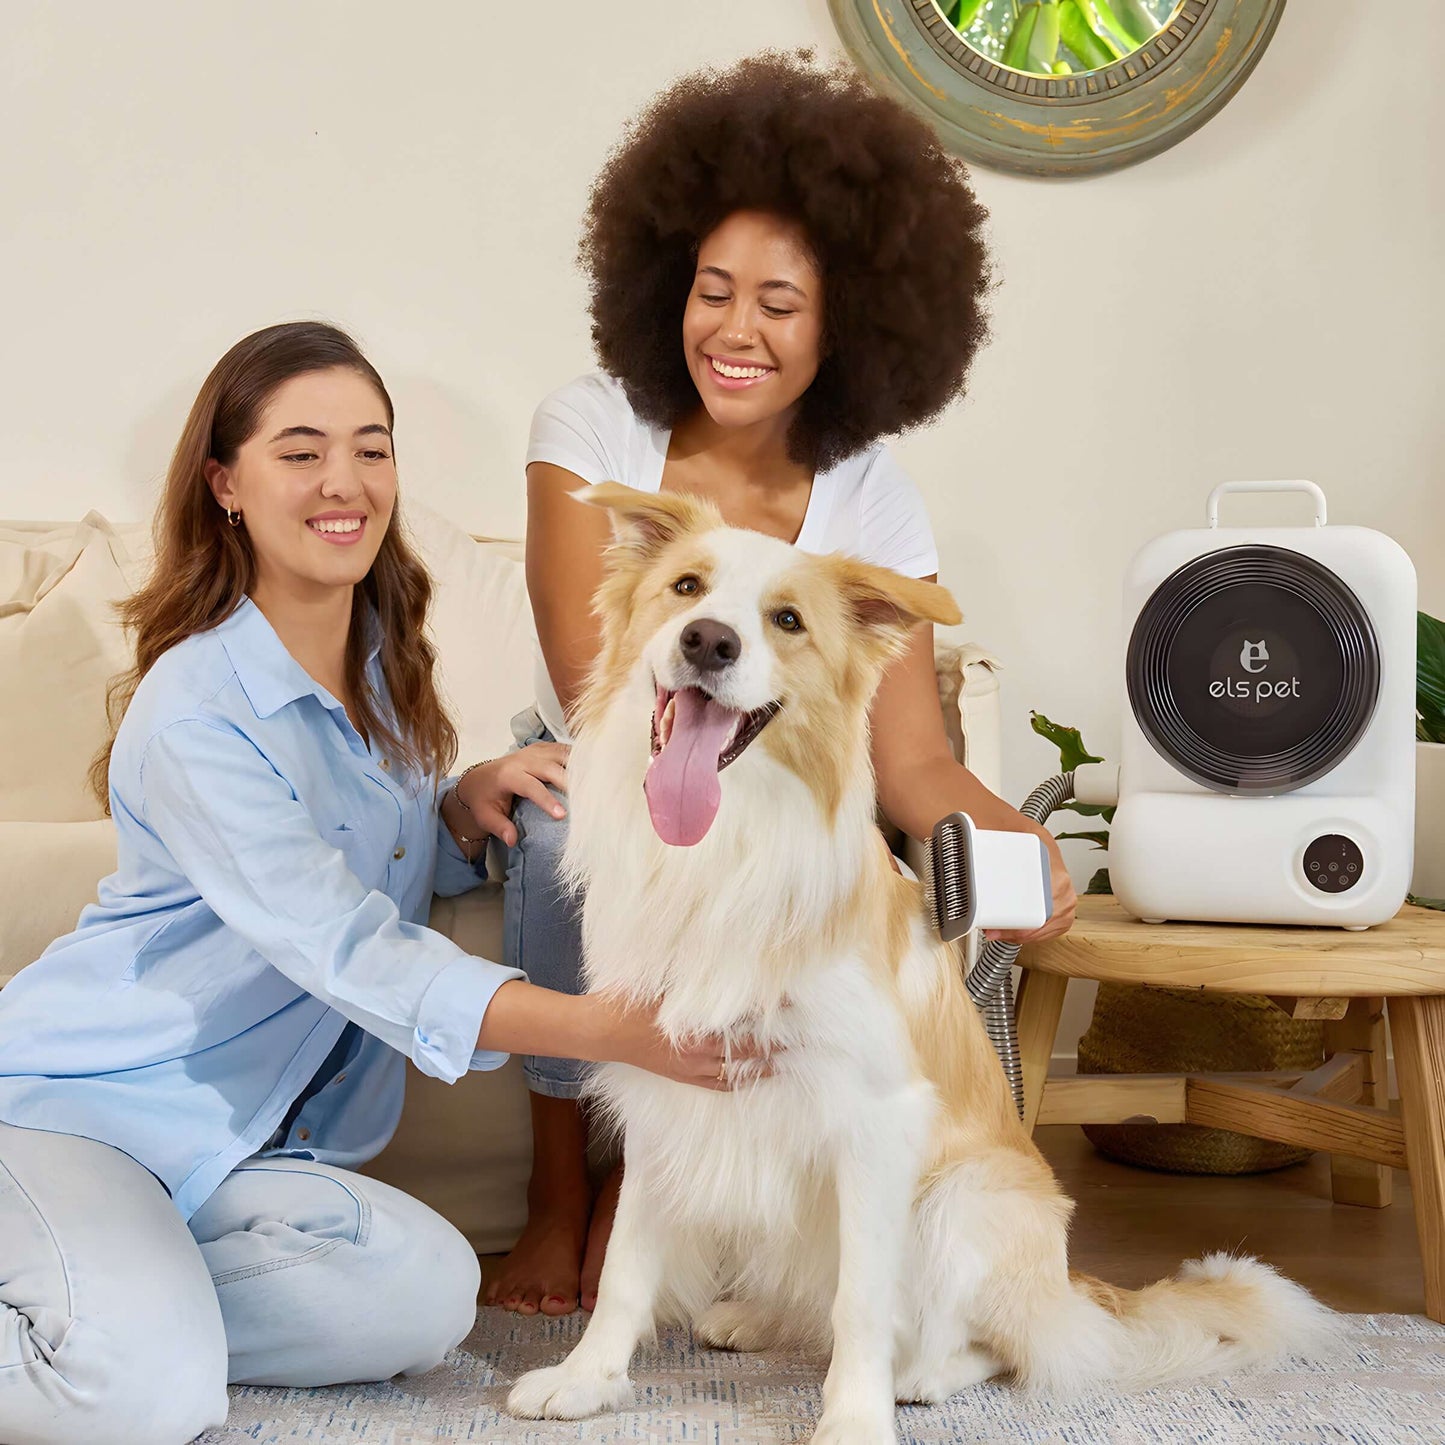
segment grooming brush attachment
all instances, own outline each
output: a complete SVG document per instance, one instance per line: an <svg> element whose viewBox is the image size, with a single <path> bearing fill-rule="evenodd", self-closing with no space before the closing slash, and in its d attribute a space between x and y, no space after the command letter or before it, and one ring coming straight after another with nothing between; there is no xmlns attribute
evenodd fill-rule
<svg viewBox="0 0 1445 1445"><path fill-rule="evenodd" d="M956 812L942 819L934 828L930 839L928 900L935 924L944 941L954 941L976 928L1029 930L1041 927L1052 914L1051 868L1044 842L1036 834L978 829L966 814Z"/></svg>

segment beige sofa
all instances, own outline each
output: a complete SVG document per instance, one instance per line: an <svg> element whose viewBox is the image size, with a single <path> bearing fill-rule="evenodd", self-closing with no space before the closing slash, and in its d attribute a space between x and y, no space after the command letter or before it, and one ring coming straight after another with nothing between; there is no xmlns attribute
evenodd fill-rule
<svg viewBox="0 0 1445 1445"><path fill-rule="evenodd" d="M146 526L112 524L93 513L78 523L0 523L0 925L0 985L37 957L53 938L67 931L115 862L114 830L86 789L86 770L103 737L106 682L129 663L127 641L114 620L113 605L143 579L152 555ZM473 538L422 506L408 504L408 527L437 584L432 629L441 657L442 683L457 722L463 762L496 755L511 745L509 719L529 703L534 637L518 543ZM530 1145L526 1095L517 1060L497 1072L470 1075L453 1087L411 1071L405 1111L395 1139L369 1171L421 1197L457 1223L482 1253L508 1248L523 1224ZM999 773L996 663L981 649L948 635L938 642L940 690L955 746L984 781L996 787ZM435 899L430 922L470 952L501 958L501 883L490 882L460 899Z"/></svg>

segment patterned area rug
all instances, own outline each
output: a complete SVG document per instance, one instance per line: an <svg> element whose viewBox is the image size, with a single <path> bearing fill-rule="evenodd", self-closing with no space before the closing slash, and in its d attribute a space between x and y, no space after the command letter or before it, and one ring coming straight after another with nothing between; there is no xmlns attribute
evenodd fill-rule
<svg viewBox="0 0 1445 1445"><path fill-rule="evenodd" d="M574 1422L517 1422L501 1411L510 1382L529 1369L558 1362L579 1337L586 1317L522 1319L486 1308L468 1340L429 1375L379 1384L311 1390L244 1388L233 1389L229 1424L202 1436L196 1445L496 1445L554 1445L558 1442L700 1442L704 1445L775 1445L808 1440L820 1409L820 1364L780 1355L742 1356L697 1348L685 1331L668 1332L633 1363L636 1407L626 1413ZM1029 1401L1007 1387L988 1384L935 1408L900 1408L897 1419L903 1445L1007 1441L1019 1445L1213 1445L1217 1442L1292 1445L1356 1442L1360 1445L1441 1445L1445 1440L1445 1328L1415 1315L1351 1315L1347 1349L1329 1364L1301 1364L1131 1397L1093 1398L1057 1406Z"/></svg>

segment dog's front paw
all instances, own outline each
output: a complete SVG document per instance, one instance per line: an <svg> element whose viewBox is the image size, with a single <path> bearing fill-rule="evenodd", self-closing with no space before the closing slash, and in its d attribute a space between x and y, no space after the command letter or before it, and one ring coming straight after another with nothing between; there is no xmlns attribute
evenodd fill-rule
<svg viewBox="0 0 1445 1445"><path fill-rule="evenodd" d="M937 1404L1002 1372L1002 1364L984 1351L974 1347L966 1347L942 1361L935 1361L926 1366L905 1364L899 1369L896 1380L896 1397L899 1404Z"/></svg>
<svg viewBox="0 0 1445 1445"><path fill-rule="evenodd" d="M712 1348L745 1352L755 1352L767 1349L776 1341L780 1332L776 1311L752 1301L719 1301L708 1308L695 1320L694 1333L699 1343Z"/></svg>
<svg viewBox="0 0 1445 1445"><path fill-rule="evenodd" d="M564 1364L533 1371L523 1376L514 1384L507 1401L507 1410L511 1415L521 1418L579 1419L596 1414L621 1410L633 1401L633 1389L627 1376L612 1378L579 1375Z"/></svg>
<svg viewBox="0 0 1445 1445"><path fill-rule="evenodd" d="M898 1445L893 1411L842 1407L825 1408L812 1440L812 1445Z"/></svg>

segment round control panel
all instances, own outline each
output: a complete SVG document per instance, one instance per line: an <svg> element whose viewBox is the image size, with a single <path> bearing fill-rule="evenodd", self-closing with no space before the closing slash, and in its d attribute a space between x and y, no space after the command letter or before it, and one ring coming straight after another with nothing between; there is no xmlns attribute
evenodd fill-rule
<svg viewBox="0 0 1445 1445"><path fill-rule="evenodd" d="M1346 891L1357 883L1363 874L1364 860L1360 847L1351 839L1341 834L1327 834L1314 839L1305 849L1303 863L1305 875L1310 884L1322 892L1331 894Z"/></svg>

